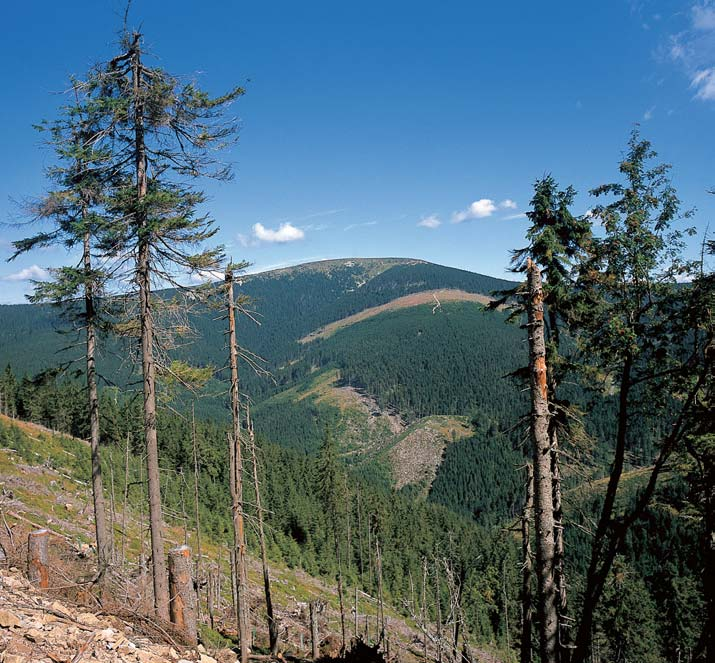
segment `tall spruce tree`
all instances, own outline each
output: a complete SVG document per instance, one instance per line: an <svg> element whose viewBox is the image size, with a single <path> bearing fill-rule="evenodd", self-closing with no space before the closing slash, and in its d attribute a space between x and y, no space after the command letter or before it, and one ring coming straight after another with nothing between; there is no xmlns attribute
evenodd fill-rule
<svg viewBox="0 0 715 663"><path fill-rule="evenodd" d="M228 180L231 174L230 167L218 161L216 152L236 138L237 121L224 118L227 107L244 93L239 86L221 97L212 98L191 82L185 83L157 67L145 63L141 33L126 33L122 41L123 52L96 72L97 84L92 89L104 111L105 133L116 171L122 178L121 185L114 189L109 208L116 221L104 247L125 270L125 279L134 286L139 305L139 335L143 385L144 433L146 448L155 609L160 618L169 619L169 593L163 542L157 430L157 397L156 312L160 301L152 295L156 287L183 286L186 273L207 273L219 268L223 257L221 249L206 246L217 231L209 216L199 211L205 196L191 185L191 181L202 176Z"/></svg>
<svg viewBox="0 0 715 663"><path fill-rule="evenodd" d="M660 477L672 454L685 442L697 420L699 398L712 370L712 356L708 356L706 337L712 338L712 323L706 320L709 313L693 305L677 281L689 268L683 258L683 231L672 226L689 214L680 210L680 202L668 177L669 165L653 163L657 153L634 129L620 167L623 181L600 186L591 193L608 201L593 208L593 218L602 224L602 235L593 237L587 256L579 263L575 303L570 316L571 326L584 359L583 368L586 383L612 396L616 403L613 456L603 501L591 548L574 655L575 663L586 663L590 654L593 620L615 560L632 525L642 517L653 496ZM651 468L641 491L632 506L620 507L622 481L638 424L657 421L667 418L666 425L650 426L656 436L654 457L636 458L636 462Z"/></svg>
<svg viewBox="0 0 715 663"><path fill-rule="evenodd" d="M104 127L102 113L95 100L85 91L93 84L91 80L82 84L73 80L71 103L63 108L61 117L57 121L41 123L38 128L49 133L49 140L58 161L47 170L48 179L55 185L54 189L30 205L33 221L48 226L34 235L14 242L15 251L10 260L26 252L57 244L68 250L81 247L81 257L78 264L49 269L50 280L34 282L34 293L27 298L33 303L50 302L63 308L66 316L77 330L85 333L85 369L91 455L91 474L99 580L103 580L110 560L110 533L107 529L101 468L99 403L96 360L98 330L103 324L100 307L102 294L109 277L107 271L93 265L93 254L109 226L104 207L108 188L113 184L111 156L104 143Z"/></svg>

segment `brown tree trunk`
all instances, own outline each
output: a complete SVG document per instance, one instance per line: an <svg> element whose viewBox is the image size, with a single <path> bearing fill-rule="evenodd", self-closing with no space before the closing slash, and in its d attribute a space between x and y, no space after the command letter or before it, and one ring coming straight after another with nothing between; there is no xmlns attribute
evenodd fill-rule
<svg viewBox="0 0 715 663"><path fill-rule="evenodd" d="M558 644L558 622L556 586L554 580L554 526L553 489L549 432L549 416L544 326L543 293L540 270L530 259L527 265L528 287L528 329L530 356L529 367L530 371L531 415L530 429L533 451L534 475L534 512L536 543L536 563L538 587L538 608L541 663L556 663Z"/></svg>
<svg viewBox="0 0 715 663"><path fill-rule="evenodd" d="M278 650L278 625L274 614L271 590L263 517L255 439L253 424L247 406L247 424L249 436L253 475L260 549L261 553L264 588L268 624L270 653L275 655Z"/></svg>
<svg viewBox="0 0 715 663"><path fill-rule="evenodd" d="M86 335L86 379L88 395L92 484L99 583L104 584L105 576L109 561L109 539L107 531L101 466L100 437L99 406L96 371L96 339L94 295L91 280L90 232L86 229L83 240L83 263L85 275L84 291ZM83 218L86 213L83 207Z"/></svg>
<svg viewBox="0 0 715 663"><path fill-rule="evenodd" d="M142 205L147 193L147 160L144 133L144 107L140 42L140 35L135 33L131 49L134 106L136 194L137 198L136 217L140 237L137 254L136 276L140 303L140 322L144 409L144 429L147 454L147 471L155 612L159 618L169 621L169 599L168 580L163 541L163 526L157 433L156 380L156 367L153 353L154 335L151 296L150 238L147 232L147 217Z"/></svg>
<svg viewBox="0 0 715 663"><path fill-rule="evenodd" d="M533 509L533 469L529 463L527 471L526 498L524 504L521 520L522 536L522 578L521 599L522 621L520 651L520 663L531 663L532 657L532 649L531 645L533 601L532 590L532 552L530 532L530 521Z"/></svg>
<svg viewBox="0 0 715 663"><path fill-rule="evenodd" d="M191 572L191 552L188 546L184 545L169 550L169 581L171 598L170 603L170 613L171 621L184 636L189 644L193 645L197 644L197 628L196 599Z"/></svg>
<svg viewBox="0 0 715 663"><path fill-rule="evenodd" d="M28 576L31 583L41 589L47 589L49 586L48 550L49 530L45 529L40 529L29 532L28 539Z"/></svg>
<svg viewBox="0 0 715 663"><path fill-rule="evenodd" d="M232 412L231 461L231 492L235 557L236 599L237 603L236 607L240 647L241 662L246 663L249 655L248 592L246 561L246 542L244 522L243 485L243 471L240 426L240 412L238 364L238 351L237 347L233 272L228 267L225 278L227 293L229 336L229 352L231 379L230 391Z"/></svg>

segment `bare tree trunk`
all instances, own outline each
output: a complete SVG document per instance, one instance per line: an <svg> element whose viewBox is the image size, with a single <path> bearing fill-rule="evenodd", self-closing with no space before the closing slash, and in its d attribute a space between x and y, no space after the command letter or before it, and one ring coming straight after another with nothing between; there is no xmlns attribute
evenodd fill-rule
<svg viewBox="0 0 715 663"><path fill-rule="evenodd" d="M357 489L357 511L359 539L359 553L360 575L360 582L364 591L365 589L364 569L363 546L362 517L361 498L359 486Z"/></svg>
<svg viewBox="0 0 715 663"><path fill-rule="evenodd" d="M345 653L347 640L346 629L344 594L343 584L342 565L339 541L336 524L334 522L333 530L335 551L338 568L337 583L339 602L341 625L341 653Z"/></svg>
<svg viewBox="0 0 715 663"><path fill-rule="evenodd" d="M201 604L199 587L202 581L202 557L201 546L200 523L199 496L199 469L198 450L195 419L195 409L193 401L192 404L192 450L194 470L194 512L195 518L196 558L197 607L197 616L199 623L202 617L201 612Z"/></svg>
<svg viewBox="0 0 715 663"><path fill-rule="evenodd" d="M532 657L531 639L532 635L532 614L533 610L532 581L532 551L530 531L530 520L533 509L533 467L528 463L527 470L526 497L521 518L522 540L522 576L521 599L522 621L520 651L520 663L531 663Z"/></svg>
<svg viewBox="0 0 715 663"><path fill-rule="evenodd" d="M380 628L379 641L381 644L385 638L385 621L384 610L383 587L382 560L379 542L379 538L376 534L375 544L375 548L378 582L378 592Z"/></svg>
<svg viewBox="0 0 715 663"><path fill-rule="evenodd" d="M191 551L188 546L184 545L169 550L169 580L171 592L170 611L171 621L184 636L189 644L195 645L197 641L197 630L196 597L193 586L191 571Z"/></svg>
<svg viewBox="0 0 715 663"><path fill-rule="evenodd" d="M231 378L230 390L233 426L231 440L232 479L231 492L234 536L236 589L238 632L239 631L241 663L247 663L249 652L248 595L246 560L246 541L244 523L243 482L243 472L239 409L240 408L239 395L238 354L236 331L233 271L228 267L226 273L227 299L229 332L229 351Z"/></svg>
<svg viewBox="0 0 715 663"><path fill-rule="evenodd" d="M31 583L41 589L47 589L49 586L49 569L48 565L49 561L48 550L49 530L45 529L39 529L33 531L28 534L28 577Z"/></svg>
<svg viewBox="0 0 715 663"><path fill-rule="evenodd" d="M90 274L91 270L90 232L86 229L83 240L83 263L85 275L84 291L86 335L86 378L88 397L92 483L98 570L99 581L104 587L106 571L109 563L109 540L107 530L101 464L99 406L96 372L96 316L93 291ZM83 205L83 218L86 213Z"/></svg>
<svg viewBox="0 0 715 663"><path fill-rule="evenodd" d="M135 135L134 140L137 206L135 220L140 229L140 239L137 252L136 279L139 291L144 408L144 429L147 454L147 474L149 502L155 612L159 618L169 621L169 597L167 567L164 555L161 495L156 416L156 367L153 353L154 337L151 290L150 238L147 233L147 218L142 203L147 194L147 163L144 133L144 107L140 42L140 34L135 34L131 48Z"/></svg>
<svg viewBox="0 0 715 663"><path fill-rule="evenodd" d="M435 556L434 570L435 572L435 598L436 620L436 632L438 653L437 656L437 662L442 663L443 646L442 637L442 617L440 591L440 578L438 561Z"/></svg>
<svg viewBox="0 0 715 663"><path fill-rule="evenodd" d="M423 571L422 584L421 607L421 617L423 636L423 660L427 662L428 644L428 632L427 623L428 619L427 606L427 578L428 572L427 559L423 557Z"/></svg>
<svg viewBox="0 0 715 663"><path fill-rule="evenodd" d="M536 560L538 587L538 607L541 663L556 663L558 644L558 624L556 586L554 582L554 519L550 440L545 338L544 333L543 293L540 270L530 259L527 264L528 288L528 329L530 356L531 414L530 428L533 451L534 473L534 495L536 542Z"/></svg>
<svg viewBox="0 0 715 663"><path fill-rule="evenodd" d="M312 656L313 660L317 660L319 656L319 643L318 620L318 601L311 601L309 605L310 619L311 636Z"/></svg>
<svg viewBox="0 0 715 663"><path fill-rule="evenodd" d="M257 516L259 542L261 553L264 588L268 624L270 653L274 655L278 652L278 625L274 615L271 591L270 578L264 529L263 516L255 439L253 424L247 405L247 425L248 429L251 455Z"/></svg>
<svg viewBox="0 0 715 663"><path fill-rule="evenodd" d="M122 511L122 524L121 565L123 574L126 574L126 542L127 538L126 521L127 506L129 490L129 442L130 438L128 432L125 447L124 480L123 502Z"/></svg>

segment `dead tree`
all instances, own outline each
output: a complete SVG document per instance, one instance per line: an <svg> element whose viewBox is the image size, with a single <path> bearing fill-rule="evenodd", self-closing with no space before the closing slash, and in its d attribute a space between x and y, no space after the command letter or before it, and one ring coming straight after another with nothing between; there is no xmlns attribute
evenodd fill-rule
<svg viewBox="0 0 715 663"><path fill-rule="evenodd" d="M551 465L551 448L549 436L549 413L544 325L543 291L540 270L536 264L528 259L527 264L528 290L527 299L531 407L530 430L534 469L534 513L536 544L536 564L538 587L538 608L541 663L556 663L558 644L558 622L556 586L554 580L554 528L553 485Z"/></svg>
<svg viewBox="0 0 715 663"><path fill-rule="evenodd" d="M270 653L274 655L278 652L278 625L274 614L272 598L266 545L264 529L263 512L261 499L257 457L254 429L248 404L246 410L247 427L252 464L254 488L256 505L258 534L261 556L268 625Z"/></svg>
<svg viewBox="0 0 715 663"><path fill-rule="evenodd" d="M169 561L170 615L171 621L184 636L189 644L197 644L197 626L196 599L191 572L191 552L188 546L184 545L169 550Z"/></svg>
<svg viewBox="0 0 715 663"><path fill-rule="evenodd" d="M533 509L533 472L531 464L527 464L526 496L521 517L522 547L522 572L521 605L522 620L521 627L520 663L531 663L532 657L531 643L533 603L532 588L532 552L530 530L530 521Z"/></svg>
<svg viewBox="0 0 715 663"><path fill-rule="evenodd" d="M325 603L319 600L310 601L309 607L312 653L312 658L316 661L319 657L319 625L318 623L319 615L323 610L325 606Z"/></svg>
<svg viewBox="0 0 715 663"><path fill-rule="evenodd" d="M202 560L200 526L199 491L199 465L194 403L192 401L192 448L194 476L194 505L195 527L196 549L196 570L197 588L199 587L202 581ZM201 618L201 609L200 592L197 591L197 614L199 621Z"/></svg>
<svg viewBox="0 0 715 663"><path fill-rule="evenodd" d="M384 607L383 588L382 560L379 542L379 538L376 534L375 544L376 548L376 559L378 583L378 611L380 623L379 644L383 643L386 635Z"/></svg>
<svg viewBox="0 0 715 663"><path fill-rule="evenodd" d="M238 349L236 337L235 298L234 297L234 274L231 264L226 269L225 276L228 316L229 350L230 372L231 376L230 391L232 418L232 433L230 437L230 474L235 560L236 612L240 645L241 663L247 663L249 651L248 600L248 590L246 560L246 541L244 521L243 482L243 467L241 442L238 362Z"/></svg>
<svg viewBox="0 0 715 663"><path fill-rule="evenodd" d="M45 529L39 529L29 533L28 538L28 575L30 582L41 589L47 589L49 585L48 552L49 530Z"/></svg>
<svg viewBox="0 0 715 663"><path fill-rule="evenodd" d="M439 567L436 556L434 562L435 599L436 621L436 637L438 653L437 658L438 663L442 663L443 646L442 625L442 616L440 590L440 578Z"/></svg>

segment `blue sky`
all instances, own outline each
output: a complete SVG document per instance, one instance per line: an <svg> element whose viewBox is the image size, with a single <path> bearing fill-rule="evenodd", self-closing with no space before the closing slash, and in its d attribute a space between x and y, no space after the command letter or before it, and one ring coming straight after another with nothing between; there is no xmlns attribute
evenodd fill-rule
<svg viewBox="0 0 715 663"><path fill-rule="evenodd" d="M583 212L592 204L586 191L617 176L617 163L636 121L664 160L673 164L673 180L685 204L697 208L695 224L703 230L715 211L715 198L706 193L715 183L712 122L715 117L715 3L629 1L517 3L449 2L241 2L133 0L130 25L141 26L149 48L168 71L197 79L213 93L244 83L248 92L234 107L242 122L241 139L230 155L237 177L228 184L207 183L209 209L221 227L220 239L235 259L249 259L257 270L323 258L369 256L415 257L498 276L505 274L510 249L523 243L526 210L534 179L547 172L580 191L576 211ZM4 7L5 29L0 51L3 61L5 100L0 109L2 177L0 181L0 222L18 219L18 202L45 190L44 168L53 161L31 124L55 117L68 77L114 55L124 4L115 0L37 0ZM28 233L28 229L0 228L0 303L22 302L31 276L41 276L43 269L75 259L59 250L41 251L8 264L9 242Z"/></svg>

